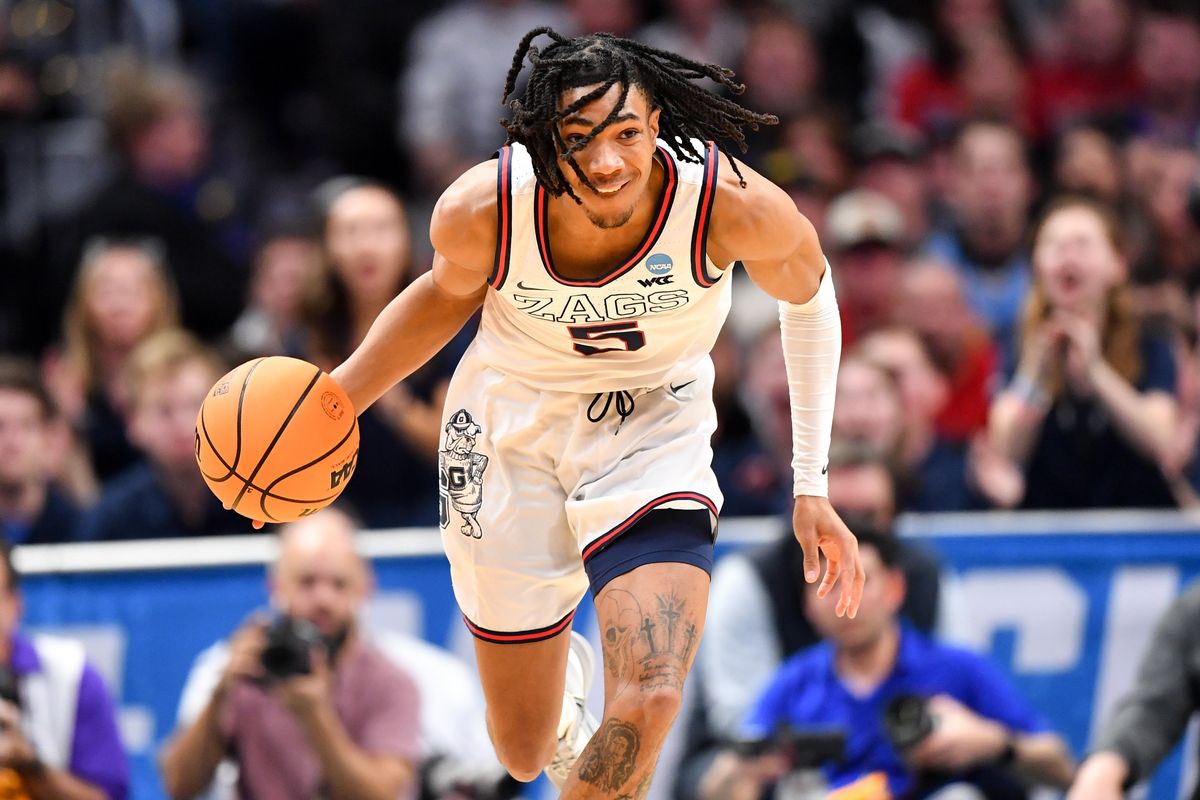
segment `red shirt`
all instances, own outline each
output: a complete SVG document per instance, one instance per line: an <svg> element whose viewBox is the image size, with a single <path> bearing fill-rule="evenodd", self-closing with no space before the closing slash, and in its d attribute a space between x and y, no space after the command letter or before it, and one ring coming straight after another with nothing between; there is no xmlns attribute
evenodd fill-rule
<svg viewBox="0 0 1200 800"><path fill-rule="evenodd" d="M950 391L947 401L936 418L936 430L943 438L953 441L966 441L986 427L990 403L998 362L998 351L996 345L981 331L968 339L966 354L950 378Z"/></svg>

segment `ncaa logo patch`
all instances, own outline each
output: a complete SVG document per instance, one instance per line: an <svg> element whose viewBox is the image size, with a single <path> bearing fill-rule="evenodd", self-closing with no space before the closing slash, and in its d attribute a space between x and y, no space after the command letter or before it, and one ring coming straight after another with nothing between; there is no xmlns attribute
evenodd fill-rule
<svg viewBox="0 0 1200 800"><path fill-rule="evenodd" d="M661 253L657 253L649 256L646 261L646 268L652 274L658 276L664 275L670 272L673 267L673 261L669 255Z"/></svg>

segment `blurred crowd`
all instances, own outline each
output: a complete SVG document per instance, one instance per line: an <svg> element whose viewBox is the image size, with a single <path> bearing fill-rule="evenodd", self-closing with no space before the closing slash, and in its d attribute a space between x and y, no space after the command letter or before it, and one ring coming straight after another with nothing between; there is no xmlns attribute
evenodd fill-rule
<svg viewBox="0 0 1200 800"><path fill-rule="evenodd" d="M845 349L834 437L867 445L885 458L901 487L898 510L1195 506L1199 503L1200 364L1196 348L1200 309L1200 190L1197 185L1200 120L1200 11L1175 0L968 0L724 3L719 0L487 1L445 3L171 2L20 0L0 4L0 182L0 523L13 543L238 532L240 521L213 505L191 464L193 414L207 384L232 364L258 354L291 354L331 367L355 348L377 312L432 259L425 228L432 203L452 178L502 145L500 83L520 34L545 23L565 32L607 30L735 68L747 87L740 101L781 121L750 132L744 161L786 189L817 227L834 270L842 312ZM720 426L713 447L729 515L775 514L787 506L787 401L779 345L761 297L739 272L733 318L715 353ZM435 519L434 459L442 391L472 332L467 329L437 360L396 388L363 417L363 455L346 497L370 527L424 525Z"/></svg>

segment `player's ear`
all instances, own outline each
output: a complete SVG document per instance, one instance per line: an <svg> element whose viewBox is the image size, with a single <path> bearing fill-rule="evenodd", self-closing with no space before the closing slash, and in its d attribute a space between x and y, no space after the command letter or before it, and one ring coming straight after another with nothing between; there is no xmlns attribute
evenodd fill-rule
<svg viewBox="0 0 1200 800"><path fill-rule="evenodd" d="M651 138L656 139L659 132L659 126L661 111L659 107L654 107L650 112L647 123L651 134Z"/></svg>

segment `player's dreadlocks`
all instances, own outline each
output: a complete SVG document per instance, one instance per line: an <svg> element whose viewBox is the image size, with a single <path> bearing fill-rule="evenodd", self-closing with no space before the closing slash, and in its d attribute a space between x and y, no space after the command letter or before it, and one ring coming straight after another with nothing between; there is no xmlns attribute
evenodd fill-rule
<svg viewBox="0 0 1200 800"><path fill-rule="evenodd" d="M729 156L723 142L732 140L744 152L746 148L744 129L779 123L776 116L753 112L694 83L706 77L735 94L744 92L744 85L734 80L733 70L688 59L677 54L602 32L568 39L547 26L527 32L518 45L505 84L501 103L513 95L527 56L532 69L524 96L509 103L512 119L500 120L508 135L508 143L518 142L528 149L537 180L555 197L565 192L579 203L558 162L565 160L583 184L595 189L573 157L614 121L624 105L631 85L643 88L653 107L660 109L660 134L680 160L703 163L703 154L693 150L690 139L712 140ZM577 142L568 146L560 135L557 123L605 94L615 84L621 84L621 94L609 115ZM565 90L594 84L598 87L559 110L559 98ZM540 49L530 43L541 34L552 38L552 44ZM745 179L731 157L734 170L745 187Z"/></svg>

